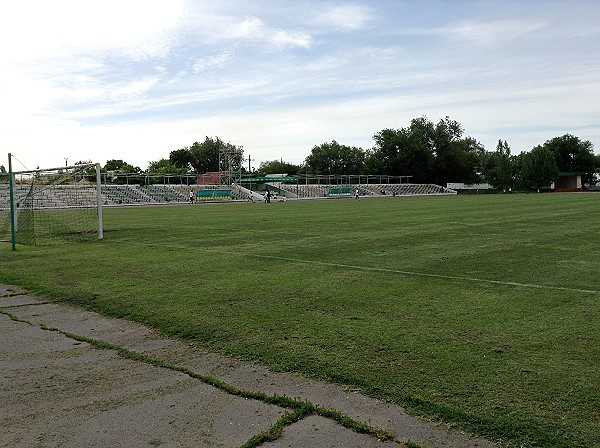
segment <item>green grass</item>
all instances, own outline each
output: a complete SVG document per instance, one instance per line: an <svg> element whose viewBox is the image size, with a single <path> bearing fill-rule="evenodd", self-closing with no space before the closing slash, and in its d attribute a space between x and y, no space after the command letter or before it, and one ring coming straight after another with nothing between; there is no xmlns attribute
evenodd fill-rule
<svg viewBox="0 0 600 448"><path fill-rule="evenodd" d="M277 370L295 370L311 377L336 382L406 406L411 412L457 425L473 433L518 446L575 447L600 446L600 194L533 194L351 200L305 201L270 204L215 204L104 210L105 241L48 246L20 246L12 253L8 244L0 245L0 280L97 310L150 324L169 335L185 338L213 351L261 362Z"/></svg>

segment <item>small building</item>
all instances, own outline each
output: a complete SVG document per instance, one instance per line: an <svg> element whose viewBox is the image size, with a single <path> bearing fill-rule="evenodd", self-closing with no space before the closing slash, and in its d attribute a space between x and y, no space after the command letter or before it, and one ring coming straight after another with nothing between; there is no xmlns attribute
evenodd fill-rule
<svg viewBox="0 0 600 448"><path fill-rule="evenodd" d="M217 171L216 171L214 172L207 172L199 176L196 180L196 184L205 185L218 185L220 182L221 176L225 173Z"/></svg>
<svg viewBox="0 0 600 448"><path fill-rule="evenodd" d="M560 172L557 181L551 185L551 190L557 192L575 192L582 191L582 177L587 174L583 172Z"/></svg>

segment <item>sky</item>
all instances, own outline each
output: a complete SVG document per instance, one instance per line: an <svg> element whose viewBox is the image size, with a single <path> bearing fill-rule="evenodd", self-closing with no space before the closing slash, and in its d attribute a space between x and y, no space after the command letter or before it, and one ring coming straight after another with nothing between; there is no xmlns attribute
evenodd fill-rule
<svg viewBox="0 0 600 448"><path fill-rule="evenodd" d="M514 155L567 133L592 142L597 155L600 151L600 1L566 0L448 0L296 1L281 0L5 0L0 7L0 164L8 168L8 153L13 154L13 170L59 167L89 160L103 164L117 158L145 170L150 162L168 158L170 152L203 141L207 135L243 147L247 164L256 169L264 161L279 160L300 165L315 146L334 140L341 144L369 149L374 146L373 135L384 129L408 127L413 118L425 116L434 123L447 116L463 125L465 136L471 136L493 152L499 139L506 140Z"/></svg>

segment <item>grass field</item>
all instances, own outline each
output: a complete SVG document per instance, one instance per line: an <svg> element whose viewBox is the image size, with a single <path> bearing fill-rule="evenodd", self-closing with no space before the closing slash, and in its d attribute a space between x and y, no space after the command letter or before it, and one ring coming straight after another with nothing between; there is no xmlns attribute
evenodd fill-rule
<svg viewBox="0 0 600 448"><path fill-rule="evenodd" d="M104 209L105 241L47 246L20 246L12 253L8 244L0 244L0 282L14 284L96 310L150 324L166 334L187 339L210 350L260 362L278 370L294 370L311 377L336 382L403 405L411 412L457 425L473 433L520 447L600 447L600 194L530 194L308 201L266 204L247 203Z"/></svg>

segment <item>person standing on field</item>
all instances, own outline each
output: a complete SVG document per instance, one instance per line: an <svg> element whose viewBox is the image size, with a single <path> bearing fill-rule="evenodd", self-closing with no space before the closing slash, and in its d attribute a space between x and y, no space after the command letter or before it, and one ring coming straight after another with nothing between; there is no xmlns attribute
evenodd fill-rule
<svg viewBox="0 0 600 448"><path fill-rule="evenodd" d="M194 194L192 190L190 190L189 195L190 204L191 203L195 202L194 201Z"/></svg>
<svg viewBox="0 0 600 448"><path fill-rule="evenodd" d="M356 189L355 192L355 199L359 199L359 189Z"/></svg>

